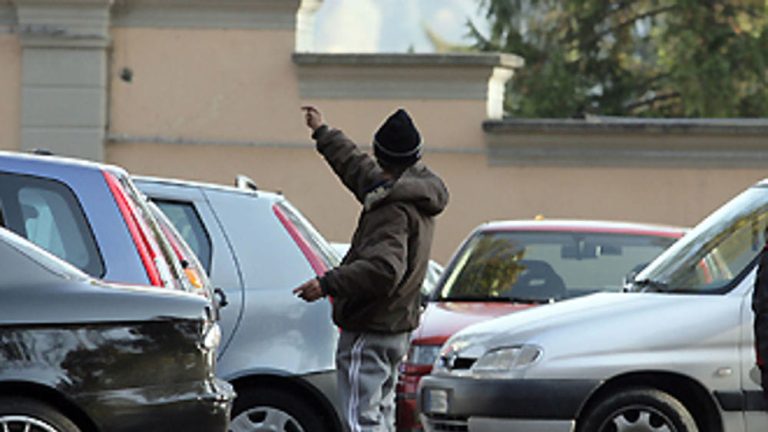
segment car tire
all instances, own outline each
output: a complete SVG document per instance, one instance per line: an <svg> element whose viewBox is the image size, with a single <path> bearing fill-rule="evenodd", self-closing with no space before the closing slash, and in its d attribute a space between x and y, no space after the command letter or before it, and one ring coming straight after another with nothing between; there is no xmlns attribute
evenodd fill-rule
<svg viewBox="0 0 768 432"><path fill-rule="evenodd" d="M264 388L252 388L239 391L233 405L229 432L253 432L265 430L284 432L327 432L322 416L311 406L293 394L280 389Z"/></svg>
<svg viewBox="0 0 768 432"><path fill-rule="evenodd" d="M619 432L632 430L682 432L699 432L696 423L692 415L680 401L669 394L659 390L648 388L632 388L616 393L601 400L585 417L578 432Z"/></svg>
<svg viewBox="0 0 768 432"><path fill-rule="evenodd" d="M9 430L13 431L20 430L32 432L80 432L80 429L69 419L58 410L44 403L32 399L17 397L0 397L0 430Z"/></svg>

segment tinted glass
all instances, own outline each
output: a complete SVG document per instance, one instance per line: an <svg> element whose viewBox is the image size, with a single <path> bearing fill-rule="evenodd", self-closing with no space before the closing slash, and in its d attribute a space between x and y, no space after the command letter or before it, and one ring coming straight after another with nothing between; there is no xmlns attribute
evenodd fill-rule
<svg viewBox="0 0 768 432"><path fill-rule="evenodd" d="M671 238L607 233L569 232L546 232L500 231L476 233L466 244L449 270L439 294L441 299L494 300L546 301L577 296L599 291L620 291L623 287L623 279L628 273L649 263L675 240Z"/></svg>
<svg viewBox="0 0 768 432"><path fill-rule="evenodd" d="M154 201L175 227L186 243L189 245L204 267L207 273L210 274L211 258L211 242L208 234L197 212L191 203L187 203L175 201L154 200Z"/></svg>
<svg viewBox="0 0 768 432"><path fill-rule="evenodd" d="M0 202L6 226L11 230L94 277L103 277L104 267L92 233L77 199L68 187L56 181L29 176L0 173Z"/></svg>
<svg viewBox="0 0 768 432"><path fill-rule="evenodd" d="M636 281L654 281L656 288L666 291L713 293L721 292L733 286L735 282L751 268L766 242L766 228L768 224L768 187L754 187L742 193L708 217L636 277Z"/></svg>

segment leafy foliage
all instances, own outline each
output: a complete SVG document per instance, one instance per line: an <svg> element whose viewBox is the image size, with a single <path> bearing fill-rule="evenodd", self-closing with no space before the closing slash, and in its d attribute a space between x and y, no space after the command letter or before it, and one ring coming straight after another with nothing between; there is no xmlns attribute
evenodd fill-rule
<svg viewBox="0 0 768 432"><path fill-rule="evenodd" d="M525 249L506 239L489 236L482 236L471 249L471 253L456 282L457 290L452 295L456 296L460 290L462 296L484 298L499 296L501 292L510 288L517 280L524 269L518 262L524 257Z"/></svg>
<svg viewBox="0 0 768 432"><path fill-rule="evenodd" d="M477 50L510 52L522 56L527 65L517 72L510 85L506 108L509 114L524 117L578 117L588 114L659 117L768 117L768 0L478 0L490 23L489 34L484 35L470 22L470 32Z"/></svg>

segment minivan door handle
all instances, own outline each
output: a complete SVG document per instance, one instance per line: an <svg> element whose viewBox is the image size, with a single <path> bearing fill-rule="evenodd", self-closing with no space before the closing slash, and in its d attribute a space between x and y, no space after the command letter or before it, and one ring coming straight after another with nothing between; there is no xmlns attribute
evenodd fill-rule
<svg viewBox="0 0 768 432"><path fill-rule="evenodd" d="M219 308L221 308L226 307L229 303L226 295L222 288L215 288L214 291L215 296L216 294L217 300L217 304Z"/></svg>

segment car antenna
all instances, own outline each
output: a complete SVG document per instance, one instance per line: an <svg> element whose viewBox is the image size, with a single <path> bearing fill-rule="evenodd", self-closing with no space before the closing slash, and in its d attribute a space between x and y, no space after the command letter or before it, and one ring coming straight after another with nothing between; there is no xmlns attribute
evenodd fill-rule
<svg viewBox="0 0 768 432"><path fill-rule="evenodd" d="M257 191L258 187L256 183L252 179L247 176L239 174L235 179L235 186L239 189L243 189Z"/></svg>

